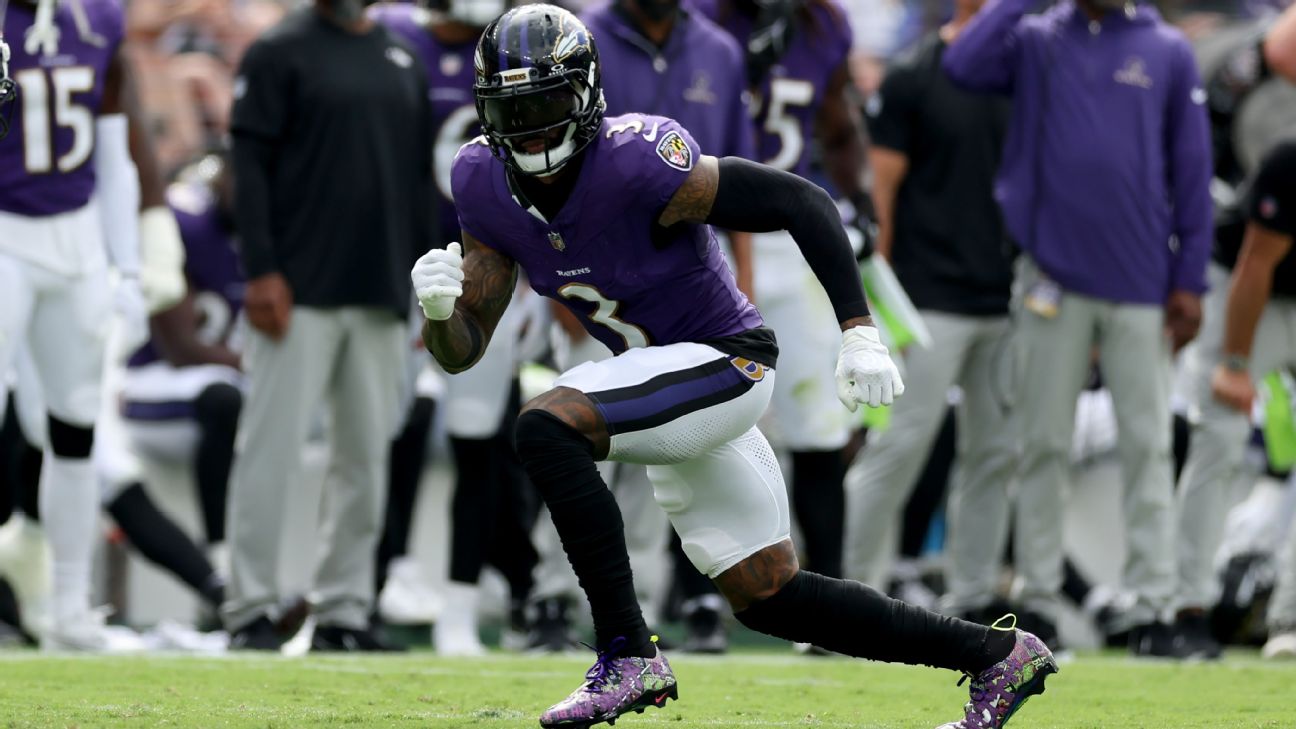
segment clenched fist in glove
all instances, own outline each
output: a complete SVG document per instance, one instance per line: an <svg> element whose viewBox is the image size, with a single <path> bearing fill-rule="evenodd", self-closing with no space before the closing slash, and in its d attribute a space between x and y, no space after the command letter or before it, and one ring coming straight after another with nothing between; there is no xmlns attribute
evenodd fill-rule
<svg viewBox="0 0 1296 729"><path fill-rule="evenodd" d="M880 342L877 328L870 326L857 326L845 331L836 371L838 398L853 413L860 404L876 407L890 404L905 391L897 366L892 360L886 347Z"/></svg>
<svg viewBox="0 0 1296 729"><path fill-rule="evenodd" d="M463 293L462 283L464 276L461 244L456 242L448 245L446 249L432 249L419 258L411 272L411 276L416 295L427 319L435 321L449 320L454 311L455 302Z"/></svg>

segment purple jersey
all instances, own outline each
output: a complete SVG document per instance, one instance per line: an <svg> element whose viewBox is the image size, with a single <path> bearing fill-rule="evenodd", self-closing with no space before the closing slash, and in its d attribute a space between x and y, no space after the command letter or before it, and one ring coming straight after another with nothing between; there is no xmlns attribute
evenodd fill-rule
<svg viewBox="0 0 1296 729"><path fill-rule="evenodd" d="M124 15L118 0L82 0L93 36L82 38L67 3L58 3L54 19L59 32L58 53L48 57L26 53L24 38L34 19L34 9L28 5L10 3L3 19L3 34L11 49L10 72L18 88L12 119L13 127L9 136L0 143L0 211L34 217L64 213L86 206L94 190L96 178L93 162L95 139L95 121L101 111L108 68L119 47L124 33Z"/></svg>
<svg viewBox="0 0 1296 729"><path fill-rule="evenodd" d="M661 117L631 114L604 120L599 133L576 164L582 165L572 194L552 224L516 202L505 168L480 138L460 151L453 168L454 190L464 231L519 263L534 291L565 304L582 322L588 331L617 354L631 347L711 340L740 333L763 325L759 312L740 292L708 225L659 226L656 220L688 175L700 153L692 137L677 122Z"/></svg>
<svg viewBox="0 0 1296 729"><path fill-rule="evenodd" d="M177 185L168 190L168 201L178 223L185 250L185 270L199 320L198 338L206 344L228 344L243 306L245 280L238 257L232 218L221 211L211 193L202 186ZM162 358L150 340L129 359L128 366L135 367L151 364Z"/></svg>
<svg viewBox="0 0 1296 729"><path fill-rule="evenodd" d="M429 11L412 4L385 3L369 9L370 16L386 27L410 47L425 66L429 82L429 97L432 107L434 173L437 189L440 195L439 226L441 244L459 240L458 224L451 189L451 166L459 148L481 132L472 91L474 81L472 60L477 40L457 45L446 44L436 39L429 30L434 16Z"/></svg>
<svg viewBox="0 0 1296 729"><path fill-rule="evenodd" d="M831 4L807 3L812 15L807 19L798 14L798 22L787 50L762 81L755 100L758 160L773 167L808 177L810 162L810 140L814 132L818 112L824 101L832 75L848 60L853 41L845 10L834 0L827 0ZM754 19L740 12L728 0L690 0L697 10L717 22L745 46L751 32Z"/></svg>
<svg viewBox="0 0 1296 729"><path fill-rule="evenodd" d="M750 120L742 51L734 40L713 23L698 13L685 13L661 49L654 46L610 4L583 13L582 17L598 44L608 114L645 113L671 117L693 134L705 155L755 158L755 146Z"/></svg>

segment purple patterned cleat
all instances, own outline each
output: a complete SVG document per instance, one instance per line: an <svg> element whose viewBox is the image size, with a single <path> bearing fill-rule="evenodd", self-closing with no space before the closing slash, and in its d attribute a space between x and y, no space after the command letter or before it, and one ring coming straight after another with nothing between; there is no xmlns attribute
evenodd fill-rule
<svg viewBox="0 0 1296 729"><path fill-rule="evenodd" d="M1031 696L1044 693L1046 676L1058 672L1058 665L1050 650L1034 635L1011 627L999 628L1000 619L992 628L998 630L1014 630L1017 642L1008 657L975 676L965 675L962 681L971 678L969 702L964 706L965 716L959 721L943 725L936 729L997 729L1003 726ZM1015 626L1015 616L1010 617Z"/></svg>
<svg viewBox="0 0 1296 729"><path fill-rule="evenodd" d="M625 643L623 637L614 639L606 651L598 654L597 661L586 674L586 682L565 699L544 712L540 719L541 726L546 728L583 729L606 721L610 726L623 714L633 711L641 713L649 706L662 707L670 699L678 699L677 683L668 662L659 649L653 658L615 656Z"/></svg>

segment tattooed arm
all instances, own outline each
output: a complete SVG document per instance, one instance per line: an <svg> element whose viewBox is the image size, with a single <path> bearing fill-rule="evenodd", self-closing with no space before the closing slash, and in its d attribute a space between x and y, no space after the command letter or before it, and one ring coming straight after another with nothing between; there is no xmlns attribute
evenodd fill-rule
<svg viewBox="0 0 1296 729"><path fill-rule="evenodd" d="M467 233L462 232L464 249L462 292L455 303L454 310L450 317L442 321L425 320L422 335L425 346L448 373L455 374L471 368L482 356L500 319L511 299L517 281L517 266L513 260L487 246Z"/></svg>
<svg viewBox="0 0 1296 729"><path fill-rule="evenodd" d="M834 202L823 189L795 175L737 158L727 157L721 160L703 155L660 215L659 224L666 226L682 223L706 223L730 230L752 232L788 231L828 294L843 330L871 323L853 251Z"/></svg>

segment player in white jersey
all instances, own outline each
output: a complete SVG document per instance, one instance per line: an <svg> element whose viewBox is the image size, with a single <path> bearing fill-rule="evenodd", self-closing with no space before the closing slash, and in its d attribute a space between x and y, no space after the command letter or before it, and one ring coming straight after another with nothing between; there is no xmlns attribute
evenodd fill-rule
<svg viewBox="0 0 1296 729"><path fill-rule="evenodd" d="M127 117L136 108L121 47L125 19L115 0L43 0L10 4L0 21L2 37L10 40L8 66L14 87L7 138L0 142L0 368L9 369L22 346L36 364L41 394L47 408L48 451L39 495L52 555L52 605L42 644L51 649L101 650L108 647L103 628L89 604L90 569L98 501L94 473L90 462L107 330L106 312L111 310L110 263L120 277L116 295L120 308L142 316L146 307L142 289L157 307L178 298L174 276L154 275L153 263L164 272L166 255L153 256L149 269L140 266L140 186L129 149L148 140L130 138ZM151 214L143 225L153 230L166 227L166 222Z"/></svg>

